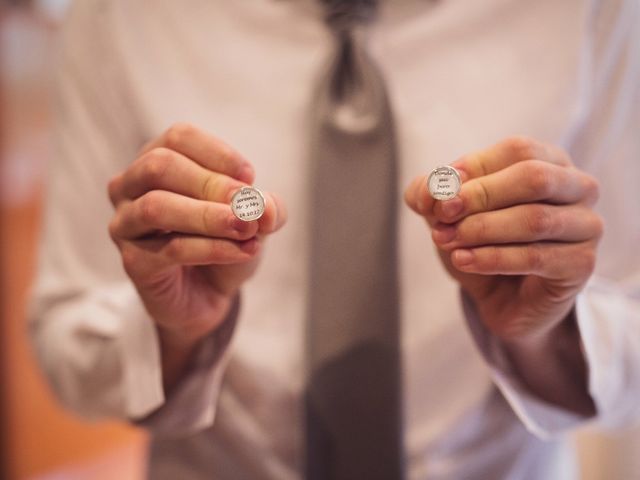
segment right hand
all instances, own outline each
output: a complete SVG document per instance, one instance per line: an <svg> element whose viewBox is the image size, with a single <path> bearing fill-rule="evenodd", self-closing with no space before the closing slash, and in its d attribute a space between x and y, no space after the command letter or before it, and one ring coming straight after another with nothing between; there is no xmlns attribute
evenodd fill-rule
<svg viewBox="0 0 640 480"><path fill-rule="evenodd" d="M162 341L183 345L187 349L223 323L241 286L255 272L264 238L279 229L286 221L286 212L282 203L273 195L265 193L265 212L259 220L244 222L234 216L229 205L233 193L239 188L254 181L254 172L250 163L223 142L188 124L176 124L143 148L138 157L124 172L114 177L109 183L109 196L116 210L108 229L120 252L125 270L133 282L148 312L155 322Z"/></svg>

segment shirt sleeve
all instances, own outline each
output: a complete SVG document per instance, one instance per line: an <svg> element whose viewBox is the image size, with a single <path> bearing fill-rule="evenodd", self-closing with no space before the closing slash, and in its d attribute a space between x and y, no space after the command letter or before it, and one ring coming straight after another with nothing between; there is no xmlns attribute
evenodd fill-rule
<svg viewBox="0 0 640 480"><path fill-rule="evenodd" d="M595 277L576 299L576 314L583 352L588 370L588 392L595 402L597 414L594 418L581 416L540 399L527 388L513 368L499 339L488 331L481 322L472 301L463 293L463 304L466 318L472 334L483 356L489 365L494 382L517 415L529 431L541 438L547 438L589 423L595 423L607 428L618 428L640 419L640 406L636 400L640 395L640 320L636 317L640 307L640 302L622 293L619 288Z"/></svg>
<svg viewBox="0 0 640 480"><path fill-rule="evenodd" d="M240 302L236 302L227 319L214 333L201 344L188 371L179 382L177 386L165 400L160 408L147 415L136 420L137 424L153 431L155 435L172 436L179 436L204 429L213 424L218 396L221 388L223 375L229 356L229 346L236 324ZM136 388L136 383L139 377L137 368L133 366L130 378L133 383L127 388ZM139 336L129 336L131 340L139 339ZM138 400L144 402L146 397L140 396ZM130 359L134 358L133 352L130 352Z"/></svg>
<svg viewBox="0 0 640 480"><path fill-rule="evenodd" d="M147 137L138 115L132 85L128 83L127 66L117 46L117 36L112 30L114 1L83 0L72 7L61 37L55 87L54 138L56 153L48 166L38 269L29 314L29 332L40 364L61 404L88 418L112 417L135 420L152 429L171 424L177 432L203 428L211 423L235 318L230 317L223 328L204 342L192 367L167 399L163 392L159 345L155 327L123 269L118 251L109 238L108 225L113 212L107 193L108 179L128 166Z"/></svg>
<svg viewBox="0 0 640 480"><path fill-rule="evenodd" d="M632 0L617 3L594 1L589 26L590 39L584 53L585 63L590 69L583 83L583 119L580 127L565 144L576 164L596 177L600 184L600 199L596 207L605 222L605 233L599 245L596 272L576 299L575 312L584 355L588 370L588 389L596 407L596 418L588 419L546 403L529 392L512 369L498 339L488 332L481 323L471 301L463 295L463 302L466 318L474 338L491 369L494 381L521 420L531 432L543 438L589 422L605 428L627 427L640 421L640 256L636 253L640 242L640 217L637 212L640 201L640 190L636 187L640 172L640 137L637 132L640 121L640 4Z"/></svg>

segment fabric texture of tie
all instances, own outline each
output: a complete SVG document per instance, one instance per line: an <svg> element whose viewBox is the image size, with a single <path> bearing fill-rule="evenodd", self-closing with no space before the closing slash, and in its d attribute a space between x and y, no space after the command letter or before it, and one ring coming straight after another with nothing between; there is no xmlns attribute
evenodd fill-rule
<svg viewBox="0 0 640 480"><path fill-rule="evenodd" d="M352 1L324 0L328 23L335 40L335 54L327 74L320 82L313 110L311 189L311 232L310 297L307 329L306 476L308 480L403 479L402 412L396 238L397 179L395 138L391 112L382 75L363 47L362 28L372 17L377 2L369 0Z"/></svg>

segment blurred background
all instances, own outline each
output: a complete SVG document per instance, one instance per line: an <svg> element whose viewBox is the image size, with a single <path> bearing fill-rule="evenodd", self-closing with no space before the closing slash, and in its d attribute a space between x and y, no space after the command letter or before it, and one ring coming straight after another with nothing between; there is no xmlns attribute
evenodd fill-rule
<svg viewBox="0 0 640 480"><path fill-rule="evenodd" d="M111 423L87 424L65 412L57 405L35 363L26 337L25 312L28 290L35 264L35 250L40 218L40 204L43 169L50 155L50 136L49 91L56 31L64 14L67 0L14 1L0 0L0 265L1 269L0 362L0 478L9 480L30 479L46 480L103 479L135 480L144 478L146 439L143 433L125 425Z"/></svg>
<svg viewBox="0 0 640 480"><path fill-rule="evenodd" d="M29 285L34 271L35 249L39 223L43 168L51 154L49 93L56 34L69 0L0 1L0 309L0 480L142 479L145 475L146 438L144 433L129 426L115 423L87 424L65 412L57 405L35 364L26 336L24 319ZM640 432L630 431L616 436L593 432L581 432L576 436L584 480L640 479Z"/></svg>

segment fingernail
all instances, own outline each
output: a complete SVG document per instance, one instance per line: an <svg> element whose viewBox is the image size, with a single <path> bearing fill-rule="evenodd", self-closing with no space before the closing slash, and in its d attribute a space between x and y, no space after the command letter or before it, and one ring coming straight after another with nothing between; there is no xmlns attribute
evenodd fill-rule
<svg viewBox="0 0 640 480"><path fill-rule="evenodd" d="M449 225L439 225L433 229L433 238L436 243L440 244L444 244L448 243L454 239L456 235L456 227Z"/></svg>
<svg viewBox="0 0 640 480"><path fill-rule="evenodd" d="M474 256L472 250L463 249L459 249L453 252L453 259L455 264L459 266L464 266L469 264L473 262Z"/></svg>
<svg viewBox="0 0 640 480"><path fill-rule="evenodd" d="M463 203L461 198L455 198L454 199L443 201L441 204L442 214L449 218L457 216L462 210L463 208Z"/></svg>
<svg viewBox="0 0 640 480"><path fill-rule="evenodd" d="M231 227L235 230L240 233L247 233L254 229L255 229L254 222L247 222L239 219L234 216L231 220Z"/></svg>
<svg viewBox="0 0 640 480"><path fill-rule="evenodd" d="M260 243L257 238L253 238L248 240L247 240L240 243L240 247L242 251L248 254L253 255L257 253L260 247Z"/></svg>

